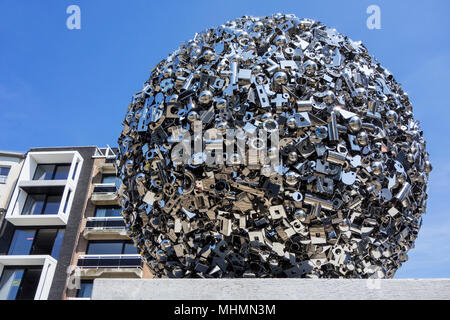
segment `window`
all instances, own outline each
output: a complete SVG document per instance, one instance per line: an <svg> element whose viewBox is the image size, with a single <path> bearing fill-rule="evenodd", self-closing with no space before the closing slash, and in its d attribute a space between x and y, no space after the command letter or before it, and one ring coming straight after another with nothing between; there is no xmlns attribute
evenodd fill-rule
<svg viewBox="0 0 450 320"><path fill-rule="evenodd" d="M68 205L69 201L70 201L71 192L70 188L68 191L64 205L63 212L66 213L68 212L66 212Z"/></svg>
<svg viewBox="0 0 450 320"><path fill-rule="evenodd" d="M32 194L27 196L27 200L26 200L22 214L25 215L41 214L45 205L45 202L46 196L41 194Z"/></svg>
<svg viewBox="0 0 450 320"><path fill-rule="evenodd" d="M77 293L77 297L82 298L90 298L92 293L93 285L93 280L82 280L80 284L80 289L78 289Z"/></svg>
<svg viewBox="0 0 450 320"><path fill-rule="evenodd" d="M99 255L108 254L137 254L137 250L131 241L89 241L88 245L87 254ZM131 249L130 245L132 246L134 250Z"/></svg>
<svg viewBox="0 0 450 320"><path fill-rule="evenodd" d="M54 242L55 239L58 231L57 229L41 229L36 232L36 237L34 241L32 250L32 254L39 255L44 255L51 254Z"/></svg>
<svg viewBox="0 0 450 320"><path fill-rule="evenodd" d="M125 243L124 246L123 254L138 254L138 250L137 249L132 242L130 243Z"/></svg>
<svg viewBox="0 0 450 320"><path fill-rule="evenodd" d="M34 180L65 180L67 179L70 168L70 164L39 164L36 169L33 179Z"/></svg>
<svg viewBox="0 0 450 320"><path fill-rule="evenodd" d="M77 171L79 163L79 161L77 161L75 165L75 166L72 176L72 180L75 180L75 178Z"/></svg>
<svg viewBox="0 0 450 320"><path fill-rule="evenodd" d="M53 178L53 180L66 180L68 177L69 172L70 168L70 164L68 165L57 165L55 166L55 170Z"/></svg>
<svg viewBox="0 0 450 320"><path fill-rule="evenodd" d="M28 230L19 230L21 229L15 230L9 249L8 254L9 255L27 255L30 253L33 243L36 231L32 229Z"/></svg>
<svg viewBox="0 0 450 320"><path fill-rule="evenodd" d="M51 196L47 196L46 204L42 213L43 214L57 214L58 212L62 196L58 195L53 195Z"/></svg>
<svg viewBox="0 0 450 320"><path fill-rule="evenodd" d="M0 166L0 184L6 184L6 182L8 175L10 171L10 167L2 166Z"/></svg>
<svg viewBox="0 0 450 320"><path fill-rule="evenodd" d="M56 259L58 258L64 234L64 229L58 228L41 228L39 229L16 229L15 231L9 248L8 255L50 255Z"/></svg>
<svg viewBox="0 0 450 320"><path fill-rule="evenodd" d="M51 256L56 259L58 259L60 251L64 236L65 230L66 229L58 229L58 231L54 240L53 247L52 246Z"/></svg>
<svg viewBox="0 0 450 320"><path fill-rule="evenodd" d="M22 215L30 215L51 214L56 214L58 213L62 195L31 194L29 194L25 203L22 213Z"/></svg>
<svg viewBox="0 0 450 320"><path fill-rule="evenodd" d="M42 267L31 266L29 267L5 267L2 274L0 281L0 300L30 300L34 299L42 270Z"/></svg>
<svg viewBox="0 0 450 320"><path fill-rule="evenodd" d="M95 212L95 217L120 217L121 215L121 207L117 206L97 206Z"/></svg>
<svg viewBox="0 0 450 320"><path fill-rule="evenodd" d="M114 175L103 175L102 178L102 183L107 184L115 184L116 176Z"/></svg>

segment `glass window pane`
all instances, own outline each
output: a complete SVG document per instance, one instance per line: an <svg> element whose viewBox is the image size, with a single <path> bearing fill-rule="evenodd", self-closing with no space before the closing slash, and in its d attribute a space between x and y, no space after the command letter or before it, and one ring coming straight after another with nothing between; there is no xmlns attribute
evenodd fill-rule
<svg viewBox="0 0 450 320"><path fill-rule="evenodd" d="M26 200L22 214L24 215L28 215L41 214L44 206L45 200L45 195L36 194L32 194L27 196L27 200Z"/></svg>
<svg viewBox="0 0 450 320"><path fill-rule="evenodd" d="M42 267L27 267L23 275L19 290L16 297L16 300L30 300L34 299L42 270Z"/></svg>
<svg viewBox="0 0 450 320"><path fill-rule="evenodd" d="M98 217L116 217L121 216L121 208L117 206L98 206L96 207L95 216Z"/></svg>
<svg viewBox="0 0 450 320"><path fill-rule="evenodd" d="M75 165L74 172L73 170L72 180L74 180L77 173L79 162L78 160Z"/></svg>
<svg viewBox="0 0 450 320"><path fill-rule="evenodd" d="M123 254L138 254L137 248L135 247L133 243L125 243L124 247L124 251Z"/></svg>
<svg viewBox="0 0 450 320"><path fill-rule="evenodd" d="M5 176L7 176L9 174L10 168L10 167L1 166L0 169L0 175Z"/></svg>
<svg viewBox="0 0 450 320"><path fill-rule="evenodd" d="M92 293L93 285L93 281L82 281L80 285L80 288L77 293L77 297L84 298L90 298Z"/></svg>
<svg viewBox="0 0 450 320"><path fill-rule="evenodd" d="M52 178L55 167L55 165L47 164L41 164L37 166L34 176L33 180L51 180Z"/></svg>
<svg viewBox="0 0 450 320"><path fill-rule="evenodd" d="M55 239L54 242L52 250L51 255L53 258L58 259L62 243L64 236L64 229L59 229Z"/></svg>
<svg viewBox="0 0 450 320"><path fill-rule="evenodd" d="M48 196L43 214L57 214L58 212L61 200L61 196L59 195L55 195L57 196Z"/></svg>
<svg viewBox="0 0 450 320"><path fill-rule="evenodd" d="M52 251L53 246L58 230L59 229L40 229L37 233L35 239L31 254L36 255L50 255Z"/></svg>
<svg viewBox="0 0 450 320"><path fill-rule="evenodd" d="M90 241L92 242L89 242L87 254L121 254L122 252L123 242L119 241L120 242L96 242Z"/></svg>
<svg viewBox="0 0 450 320"><path fill-rule="evenodd" d="M70 200L71 192L71 190L69 190L67 194L66 199L64 205L63 212L66 213L67 213L67 207Z"/></svg>
<svg viewBox="0 0 450 320"><path fill-rule="evenodd" d="M4 268L0 281L0 300L12 300L16 299L17 294L20 287L21 282L24 271L24 269L8 269Z"/></svg>
<svg viewBox="0 0 450 320"><path fill-rule="evenodd" d="M10 167L6 167L2 166L4 167L0 167L0 183L5 184L10 170Z"/></svg>
<svg viewBox="0 0 450 320"><path fill-rule="evenodd" d="M17 229L14 233L12 241L9 248L8 255L26 255L30 254L31 249L34 239L36 231L37 230L25 230Z"/></svg>
<svg viewBox="0 0 450 320"><path fill-rule="evenodd" d="M106 183L115 184L116 176L114 175L104 175L102 178L102 183Z"/></svg>
<svg viewBox="0 0 450 320"><path fill-rule="evenodd" d="M96 207L95 213L95 217L106 217L106 214L107 208L103 207Z"/></svg>
<svg viewBox="0 0 450 320"><path fill-rule="evenodd" d="M65 164L63 165L57 165L56 167L55 174L53 178L55 180L66 180L68 177L69 172L70 168L70 164Z"/></svg>

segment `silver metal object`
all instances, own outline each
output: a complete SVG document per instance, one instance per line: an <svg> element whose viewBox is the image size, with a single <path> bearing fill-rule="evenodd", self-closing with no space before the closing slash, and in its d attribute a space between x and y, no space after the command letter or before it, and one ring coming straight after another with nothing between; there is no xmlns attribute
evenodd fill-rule
<svg viewBox="0 0 450 320"><path fill-rule="evenodd" d="M425 213L428 176L431 166L425 140L413 115L408 96L390 73L371 57L362 45L313 20L287 15L276 14L269 17L242 17L196 35L155 66L140 92L134 94L123 123L124 129L119 138L118 173L123 216L127 222L128 231L156 277L275 277L368 278L391 277L406 260L421 225L421 215ZM199 131L206 133L204 138L194 135Z"/></svg>

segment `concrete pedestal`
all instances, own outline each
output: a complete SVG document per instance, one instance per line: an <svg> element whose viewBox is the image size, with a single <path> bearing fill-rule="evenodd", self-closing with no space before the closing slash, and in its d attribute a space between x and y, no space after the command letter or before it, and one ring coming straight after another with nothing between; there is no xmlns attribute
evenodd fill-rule
<svg viewBox="0 0 450 320"><path fill-rule="evenodd" d="M103 279L95 279L92 296L92 300L335 300L371 300L386 299L390 300L405 299L423 300L428 299L450 299L450 279L394 279L372 280L350 279L321 279L317 280L309 279Z"/></svg>

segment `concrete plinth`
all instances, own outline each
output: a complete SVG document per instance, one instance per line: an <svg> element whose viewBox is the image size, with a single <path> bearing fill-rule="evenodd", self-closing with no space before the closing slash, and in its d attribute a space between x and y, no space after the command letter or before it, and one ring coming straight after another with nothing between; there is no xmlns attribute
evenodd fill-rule
<svg viewBox="0 0 450 320"><path fill-rule="evenodd" d="M450 299L450 279L394 279L372 280L350 279L321 279L317 280L311 279L103 279L99 278L94 281L92 299L97 300L289 300L293 299L298 300L359 300L364 299L371 300L386 299L390 300L405 299L421 300L426 299Z"/></svg>

